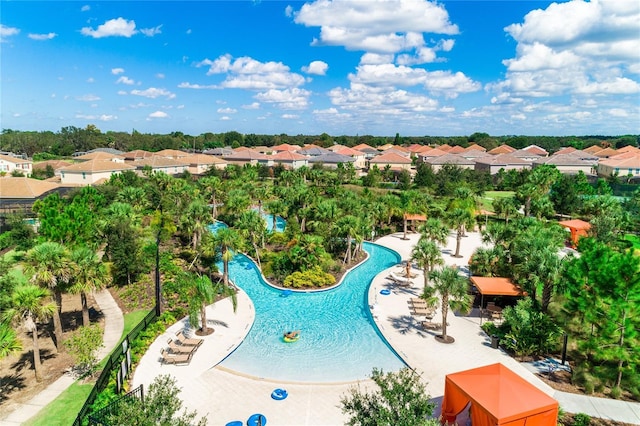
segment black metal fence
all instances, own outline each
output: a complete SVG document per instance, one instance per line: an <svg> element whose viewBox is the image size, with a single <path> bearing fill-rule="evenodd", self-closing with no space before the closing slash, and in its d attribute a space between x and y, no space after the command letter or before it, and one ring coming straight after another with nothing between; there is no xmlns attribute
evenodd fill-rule
<svg viewBox="0 0 640 426"><path fill-rule="evenodd" d="M83 420L87 415L99 392L107 387L112 371L117 371L116 377L117 387L117 392L120 392L130 372L131 364L130 345L144 329L157 318L155 309L153 309L128 333L120 345L115 348L109 356L106 363L75 420L72 426L81 426Z"/></svg>
<svg viewBox="0 0 640 426"><path fill-rule="evenodd" d="M108 420L110 416L118 412L122 404L126 404L129 400L136 399L144 403L144 398L143 385L140 386L112 402L107 406L88 415L88 426L109 426L109 422Z"/></svg>

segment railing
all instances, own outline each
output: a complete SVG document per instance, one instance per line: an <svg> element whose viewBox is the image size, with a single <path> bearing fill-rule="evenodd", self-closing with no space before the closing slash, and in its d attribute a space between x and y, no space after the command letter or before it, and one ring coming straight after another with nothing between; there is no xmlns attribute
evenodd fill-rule
<svg viewBox="0 0 640 426"><path fill-rule="evenodd" d="M110 416L117 413L121 404L131 399L137 399L144 403L144 398L143 385L140 386L112 402L105 407L88 415L88 426L109 426L109 422L108 420Z"/></svg>
<svg viewBox="0 0 640 426"><path fill-rule="evenodd" d="M116 378L117 386L117 392L120 392L130 371L131 364L130 349L131 344L143 330L157 318L155 309L149 312L133 329L115 349L110 354L105 365L88 396L85 402L74 421L73 426L81 426L84 417L88 415L91 406L94 402L99 392L106 388L112 372L117 370Z"/></svg>

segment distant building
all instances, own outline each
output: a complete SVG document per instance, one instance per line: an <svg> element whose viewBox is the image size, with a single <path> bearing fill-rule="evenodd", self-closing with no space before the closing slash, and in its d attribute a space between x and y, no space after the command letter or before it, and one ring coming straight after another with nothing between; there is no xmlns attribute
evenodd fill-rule
<svg viewBox="0 0 640 426"><path fill-rule="evenodd" d="M8 175L16 171L21 173L26 176L30 176L32 172L33 161L6 155L0 155L0 174L4 173Z"/></svg>

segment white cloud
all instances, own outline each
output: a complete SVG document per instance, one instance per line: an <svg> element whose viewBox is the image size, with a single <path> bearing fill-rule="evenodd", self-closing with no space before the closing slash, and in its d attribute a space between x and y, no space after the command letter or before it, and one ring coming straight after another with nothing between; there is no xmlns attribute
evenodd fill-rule
<svg viewBox="0 0 640 426"><path fill-rule="evenodd" d="M194 84L187 82L182 82L177 85L178 88L197 89L215 89L219 88L218 86L214 85L206 85Z"/></svg>
<svg viewBox="0 0 640 426"><path fill-rule="evenodd" d="M318 61L312 61L308 66L304 66L302 67L302 71L307 73L309 74L322 75L326 75L326 72L328 68L328 64L322 61L316 60Z"/></svg>
<svg viewBox="0 0 640 426"><path fill-rule="evenodd" d="M219 118L221 119L219 120L224 121L228 121L232 119L228 116L223 116Z"/></svg>
<svg viewBox="0 0 640 426"><path fill-rule="evenodd" d="M57 35L56 33L50 32L51 33L41 34L35 34L31 33L27 36L31 39L39 41L50 40L56 37Z"/></svg>
<svg viewBox="0 0 640 426"><path fill-rule="evenodd" d="M89 120L102 121L106 122L115 120L119 117L112 115L108 115L104 114L100 115L92 115L76 114L75 118Z"/></svg>
<svg viewBox="0 0 640 426"><path fill-rule="evenodd" d="M255 98L262 102L275 104L282 109L302 109L307 107L309 98L312 93L308 90L296 88L289 89L281 90L275 89L271 89L265 92L258 93Z"/></svg>
<svg viewBox="0 0 640 426"><path fill-rule="evenodd" d="M159 25L153 28L148 28L140 29L141 33L148 37L152 37L158 34L161 34L161 29L162 25Z"/></svg>
<svg viewBox="0 0 640 426"><path fill-rule="evenodd" d="M446 9L442 5L424 0L368 1L349 0L345 1L317 0L313 2L304 4L300 10L294 13L294 22L310 27L315 26L320 27L320 37L312 41L312 45L324 45L343 46L349 50L362 50L375 53L394 53L422 48L425 44L423 33L429 33L453 35L458 33L458 27L451 23Z"/></svg>
<svg viewBox="0 0 640 426"><path fill-rule="evenodd" d="M87 79L87 83L93 83L95 82L94 78L90 77Z"/></svg>
<svg viewBox="0 0 640 426"><path fill-rule="evenodd" d="M386 115L400 115L410 113L433 111L437 109L438 105L437 101L426 96L419 94L397 89L390 87L377 87L356 83L352 83L350 89L336 88L331 90L329 94L332 104L346 110L365 115L372 114L381 116Z"/></svg>
<svg viewBox="0 0 640 426"><path fill-rule="evenodd" d="M217 113L226 114L232 114L237 113L237 111L236 109L227 107L228 108L219 108L217 111Z"/></svg>
<svg viewBox="0 0 640 426"><path fill-rule="evenodd" d="M117 90L117 94L122 96L123 95L128 95L128 92L127 92L123 90L119 90L118 92Z"/></svg>
<svg viewBox="0 0 640 426"><path fill-rule="evenodd" d="M92 94L87 94L75 98L76 100L81 101L92 102L100 100L101 98L96 95Z"/></svg>
<svg viewBox="0 0 640 426"><path fill-rule="evenodd" d="M139 90L135 89L130 92L132 95L141 96L154 99L160 97L166 97L167 99L171 99L175 98L175 94L163 88L154 88L153 87L143 90Z"/></svg>
<svg viewBox="0 0 640 426"><path fill-rule="evenodd" d="M299 74L290 72L290 68L280 62L261 62L249 57L241 57L234 60L231 55L227 54L221 56L214 60L205 59L196 65L197 67L208 66L207 75L222 74L226 74L226 78L219 86L223 88L234 88L252 90L257 90L280 89L299 86L304 84L305 80L303 76Z"/></svg>
<svg viewBox="0 0 640 426"><path fill-rule="evenodd" d="M107 21L96 29L89 27L83 27L81 30L81 34L95 38L99 38L117 36L125 37L129 38L137 33L135 21L130 21L120 17L119 18L113 19Z"/></svg>
<svg viewBox="0 0 640 426"><path fill-rule="evenodd" d="M122 76L117 79L116 84L120 84L131 85L135 84L135 81L125 76Z"/></svg>
<svg viewBox="0 0 640 426"><path fill-rule="evenodd" d="M242 107L243 109L252 110L259 109L260 107L260 103L256 102L254 102L252 103L247 105L243 105Z"/></svg>
<svg viewBox="0 0 640 426"><path fill-rule="evenodd" d="M159 79L163 79L165 78L165 74L161 73L158 73L154 76L157 76L155 77Z"/></svg>
<svg viewBox="0 0 640 426"><path fill-rule="evenodd" d="M148 118L167 118L168 116L168 114L162 111L156 111L150 114L149 114Z"/></svg>
<svg viewBox="0 0 640 426"><path fill-rule="evenodd" d="M182 104L180 105L179 105L175 108L178 109L184 109L185 107L186 106Z"/></svg>
<svg viewBox="0 0 640 426"><path fill-rule="evenodd" d="M20 29L13 27L9 27L2 24L0 24L0 42L4 42L6 38L19 34L20 30Z"/></svg>
<svg viewBox="0 0 640 426"><path fill-rule="evenodd" d="M110 70L113 75L117 75L125 72L126 71L122 68L114 68Z"/></svg>
<svg viewBox="0 0 640 426"><path fill-rule="evenodd" d="M299 115L291 114L283 114L281 117L284 119L298 119L299 117Z"/></svg>
<svg viewBox="0 0 640 426"><path fill-rule="evenodd" d="M91 9L89 5L85 5L81 7L81 11L84 12L89 11Z"/></svg>
<svg viewBox="0 0 640 426"><path fill-rule="evenodd" d="M394 59L394 54L384 54L368 53L364 53L360 60L360 64L365 65L372 65L385 64L392 63Z"/></svg>

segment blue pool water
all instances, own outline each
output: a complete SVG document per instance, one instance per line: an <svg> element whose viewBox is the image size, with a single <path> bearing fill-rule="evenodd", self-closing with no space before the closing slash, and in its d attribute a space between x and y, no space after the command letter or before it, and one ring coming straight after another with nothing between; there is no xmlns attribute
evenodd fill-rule
<svg viewBox="0 0 640 426"><path fill-rule="evenodd" d="M351 381L369 377L374 366L387 371L397 371L405 365L383 340L373 324L367 303L367 291L372 278L381 271L399 262L398 254L386 248L370 243L364 243L364 248L370 255L368 260L349 272L340 286L331 290L313 293L293 292L286 297L282 296L282 290L277 290L265 284L257 268L250 259L243 255L236 255L229 265L230 278L249 295L255 306L256 317L253 326L243 342L221 365L232 370L258 377L301 382L328 382ZM282 339L283 332L292 330L301 330L301 339L293 343L285 343Z"/></svg>
<svg viewBox="0 0 640 426"><path fill-rule="evenodd" d="M274 228L273 219L273 215L263 212L261 214L266 223L267 231L272 232ZM275 228L276 232L284 232L286 224L286 220L280 216L276 216L276 224Z"/></svg>

